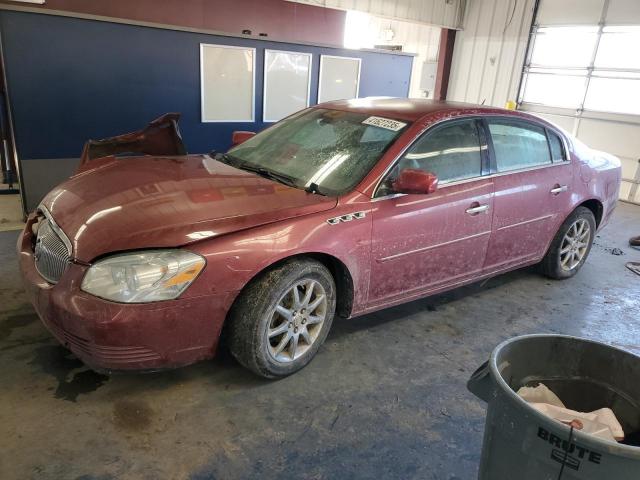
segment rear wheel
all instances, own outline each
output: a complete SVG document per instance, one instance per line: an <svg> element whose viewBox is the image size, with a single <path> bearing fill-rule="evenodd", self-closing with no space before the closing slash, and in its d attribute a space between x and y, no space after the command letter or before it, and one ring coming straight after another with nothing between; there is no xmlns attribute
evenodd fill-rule
<svg viewBox="0 0 640 480"><path fill-rule="evenodd" d="M310 362L325 339L331 326L336 306L335 284L331 273L321 263L308 259L293 259L267 272L250 284L236 301L229 318L229 346L232 353L242 365L267 378L283 377L296 372Z"/></svg>
<svg viewBox="0 0 640 480"><path fill-rule="evenodd" d="M592 247L596 229L595 219L592 211L584 207L578 207L562 224L553 240L547 253L541 263L543 273L551 278L558 279L570 278L576 274L585 262Z"/></svg>

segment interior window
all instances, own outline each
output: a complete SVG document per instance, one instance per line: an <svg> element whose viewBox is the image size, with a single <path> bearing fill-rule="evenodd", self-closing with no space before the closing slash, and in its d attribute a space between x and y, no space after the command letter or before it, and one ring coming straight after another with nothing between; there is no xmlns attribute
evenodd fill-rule
<svg viewBox="0 0 640 480"><path fill-rule="evenodd" d="M563 148L561 139L556 134L549 130L547 130L551 153L553 162L560 162L565 160L564 148Z"/></svg>
<svg viewBox="0 0 640 480"><path fill-rule="evenodd" d="M498 171L503 172L547 164L551 163L551 157L544 128L531 124L504 122L497 120L489 120L489 128L493 142Z"/></svg>
<svg viewBox="0 0 640 480"><path fill-rule="evenodd" d="M401 159L396 167L397 172L407 168L418 169L433 173L439 178L439 184L445 184L453 181L480 176L482 172L482 166L480 140L475 121L469 120L442 127L427 133L414 144Z"/></svg>

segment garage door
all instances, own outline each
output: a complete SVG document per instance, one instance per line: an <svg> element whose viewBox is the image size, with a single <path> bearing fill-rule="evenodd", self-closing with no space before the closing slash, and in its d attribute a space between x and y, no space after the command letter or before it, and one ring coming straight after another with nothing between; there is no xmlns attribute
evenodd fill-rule
<svg viewBox="0 0 640 480"><path fill-rule="evenodd" d="M640 2L633 0L543 0L539 8L524 68L520 98L522 109L536 113L566 129L591 147L609 152L621 158L623 169L623 180L620 199L640 204L640 94L640 56L636 47L640 42Z"/></svg>

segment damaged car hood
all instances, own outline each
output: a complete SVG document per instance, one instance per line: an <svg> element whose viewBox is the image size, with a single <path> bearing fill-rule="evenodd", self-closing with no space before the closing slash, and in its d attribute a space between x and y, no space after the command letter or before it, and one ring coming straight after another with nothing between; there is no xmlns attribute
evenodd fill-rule
<svg viewBox="0 0 640 480"><path fill-rule="evenodd" d="M72 243L74 259L87 262L106 253L145 248L177 247L205 239L285 219L331 209L336 205L337 199L313 194L272 181L217 161L206 155L123 158L108 157L96 162L95 167L72 177L55 188L46 196L42 203Z"/></svg>

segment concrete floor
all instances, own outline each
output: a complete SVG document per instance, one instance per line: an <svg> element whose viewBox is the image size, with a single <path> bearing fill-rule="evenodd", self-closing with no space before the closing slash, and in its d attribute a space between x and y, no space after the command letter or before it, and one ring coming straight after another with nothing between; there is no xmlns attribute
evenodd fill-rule
<svg viewBox="0 0 640 480"><path fill-rule="evenodd" d="M624 268L625 261L640 260L640 252L627 247L627 238L640 233L640 207L620 203L611 224L599 235L588 262L575 278L562 282L550 281L527 269L500 276L490 281L353 320L336 322L317 358L301 373L277 382L264 381L247 372L227 356L176 371L155 374L106 377L90 371L60 348L38 321L19 286L14 250L17 232L0 233L0 477L4 479L244 479L259 478L364 479L413 478L447 480L475 478L481 452L484 406L464 388L467 380L499 341L520 334L539 332L566 333L598 339L640 353L640 277ZM623 255L613 255L614 248L622 249Z"/></svg>
<svg viewBox="0 0 640 480"><path fill-rule="evenodd" d="M16 230L22 229L23 225L22 219L23 213L19 194L0 194L0 232ZM0 184L0 192L3 192L7 188L6 184Z"/></svg>

